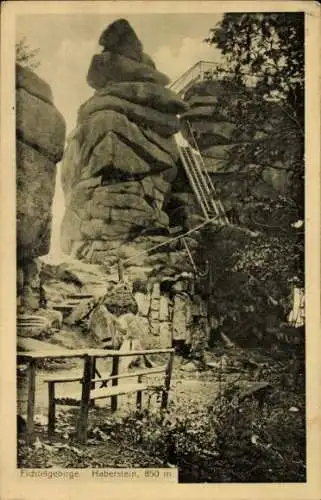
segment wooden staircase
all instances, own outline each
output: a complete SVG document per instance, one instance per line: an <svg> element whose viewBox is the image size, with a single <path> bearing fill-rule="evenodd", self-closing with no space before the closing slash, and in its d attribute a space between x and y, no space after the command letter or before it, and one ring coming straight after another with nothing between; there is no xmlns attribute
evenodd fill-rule
<svg viewBox="0 0 321 500"><path fill-rule="evenodd" d="M189 131L195 147L194 149L187 140L185 140L181 133L175 135L176 142L182 163L191 186L204 216L206 220L212 219L214 216L219 224L226 225L230 224L222 203L218 197L213 183L206 169L202 156L200 152L190 124L188 123Z"/></svg>

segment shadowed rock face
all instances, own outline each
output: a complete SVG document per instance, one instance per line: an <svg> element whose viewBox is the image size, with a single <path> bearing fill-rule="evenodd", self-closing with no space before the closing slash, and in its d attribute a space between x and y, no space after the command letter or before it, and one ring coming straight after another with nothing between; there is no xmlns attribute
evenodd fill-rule
<svg viewBox="0 0 321 500"><path fill-rule="evenodd" d="M51 231L52 205L55 187L56 171L56 163L62 158L65 138L65 121L54 105L50 87L33 72L16 64L16 175L17 197L17 248L18 272L18 289L24 298L25 306L36 310L39 304L39 276L38 269L35 259L49 252Z"/></svg>
<svg viewBox="0 0 321 500"><path fill-rule="evenodd" d="M77 126L69 139L62 166L62 181L66 202L66 209L61 230L63 251L78 259L93 263L113 264L120 258L129 257L152 246L156 236L165 242L168 237L169 219L164 207L177 171L178 152L173 137L180 127L177 115L189 108L176 94L164 87L169 81L167 77L158 71L150 57L144 53L142 44L127 21L121 19L109 25L98 40L104 51L93 56L88 73L87 82L96 90L93 96L79 107ZM132 260L132 265L148 265L151 261L145 257L137 261ZM170 256L164 248L162 258L170 266Z"/></svg>

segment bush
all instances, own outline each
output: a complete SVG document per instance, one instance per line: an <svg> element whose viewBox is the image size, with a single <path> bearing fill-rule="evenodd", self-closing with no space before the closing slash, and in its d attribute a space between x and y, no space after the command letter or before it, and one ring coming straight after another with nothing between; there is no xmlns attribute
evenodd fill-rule
<svg viewBox="0 0 321 500"><path fill-rule="evenodd" d="M195 483L210 482L305 482L305 420L304 403L302 396L276 389L270 398L262 406L253 398L240 402L235 395L238 389L230 384L224 393L210 405L200 408L198 403L186 403L180 407L171 405L167 411L151 410L144 410L119 420L116 424L110 420L101 427L104 431L116 437L120 435L131 445L147 450L149 455L157 458L163 466L176 465L179 470L179 481Z"/></svg>

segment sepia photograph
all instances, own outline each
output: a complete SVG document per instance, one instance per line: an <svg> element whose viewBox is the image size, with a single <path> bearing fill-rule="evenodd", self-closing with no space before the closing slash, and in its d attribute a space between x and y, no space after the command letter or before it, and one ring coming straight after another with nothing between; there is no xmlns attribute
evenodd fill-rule
<svg viewBox="0 0 321 500"><path fill-rule="evenodd" d="M14 131L16 278L16 350L12 359L16 381L16 467L21 477L60 477L88 469L93 477L183 483L307 484L307 400L306 297L307 152L306 53L307 13L302 10L260 10L256 1L251 9L189 12L187 1L184 12L121 9L120 13L109 10L16 12L14 22Z"/></svg>

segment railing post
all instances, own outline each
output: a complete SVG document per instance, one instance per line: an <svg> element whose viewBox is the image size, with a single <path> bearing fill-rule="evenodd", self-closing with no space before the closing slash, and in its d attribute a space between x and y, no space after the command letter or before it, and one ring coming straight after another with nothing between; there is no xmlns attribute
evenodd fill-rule
<svg viewBox="0 0 321 500"><path fill-rule="evenodd" d="M48 435L51 436L54 434L55 428L55 406L56 408L55 401L55 382L51 381L48 384L48 400L49 398L48 405Z"/></svg>
<svg viewBox="0 0 321 500"><path fill-rule="evenodd" d="M137 391L136 403L136 407L139 409L141 409L142 405L142 391ZM142 377L140 374L137 379L138 383L141 383L142 381Z"/></svg>
<svg viewBox="0 0 321 500"><path fill-rule="evenodd" d="M93 359L90 355L85 355L84 360L84 369L82 387L82 394L81 399L78 426L78 439L81 444L86 444L87 440L87 430L88 414L90 399L90 394L92 374L93 373L92 368Z"/></svg>
<svg viewBox="0 0 321 500"><path fill-rule="evenodd" d="M94 390L96 386L95 383L96 382L92 382L92 378L93 380L97 371L96 366L96 359L94 356L92 359L92 371L91 380L90 389L93 390ZM95 401L93 400L89 402L90 407L94 407L95 405Z"/></svg>
<svg viewBox="0 0 321 500"><path fill-rule="evenodd" d="M170 356L166 369L165 379L164 388L162 396L161 408L164 409L167 407L168 399L168 395L170 388L171 378L173 365L174 357L175 352L173 350L170 354Z"/></svg>
<svg viewBox="0 0 321 500"><path fill-rule="evenodd" d="M30 445L33 441L34 418L35 396L35 389L36 367L36 360L31 359L29 363L28 370L28 397L27 420L27 444Z"/></svg>
<svg viewBox="0 0 321 500"><path fill-rule="evenodd" d="M111 375L114 376L118 375L119 361L119 356L117 355L115 356L113 356L112 367L112 371ZM112 412L115 412L117 409L117 397L116 395L111 397L111 408ZM112 379L112 386L117 386L118 384L118 379L116 378L114 379Z"/></svg>

